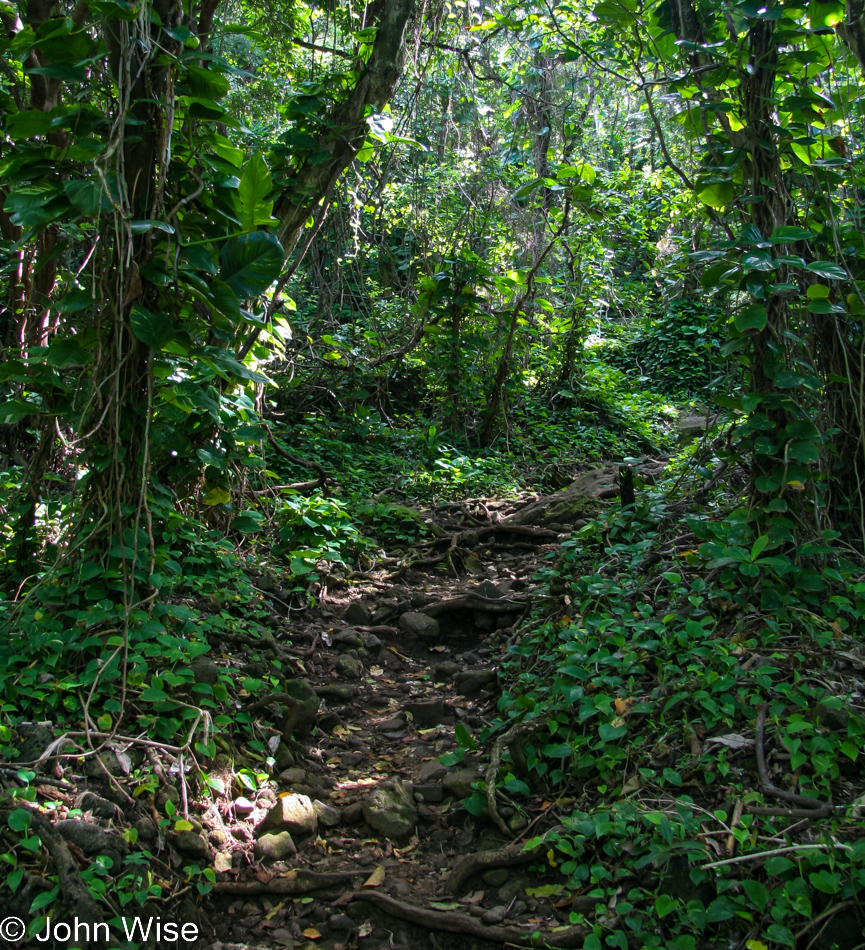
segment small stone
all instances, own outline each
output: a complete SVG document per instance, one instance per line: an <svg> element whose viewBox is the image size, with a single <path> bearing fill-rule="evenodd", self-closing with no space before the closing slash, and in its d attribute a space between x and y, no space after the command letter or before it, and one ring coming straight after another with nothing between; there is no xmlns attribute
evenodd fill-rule
<svg viewBox="0 0 865 950"><path fill-rule="evenodd" d="M444 790L440 784L432 783L431 784L419 785L415 786L414 798L427 804L433 803L433 804L441 802L444 797Z"/></svg>
<svg viewBox="0 0 865 950"><path fill-rule="evenodd" d="M491 670L468 670L457 674L454 678L457 691L462 695L469 696L476 694L485 688L491 687L496 681L496 673Z"/></svg>
<svg viewBox="0 0 865 950"><path fill-rule="evenodd" d="M351 684L326 684L316 688L316 693L323 698L334 699L342 701L349 701L358 695L359 691L358 686Z"/></svg>
<svg viewBox="0 0 865 950"><path fill-rule="evenodd" d="M465 768L456 770L447 774L444 778L442 783L444 792L458 799L464 799L469 797L473 793L472 782L482 779L482 775L476 768Z"/></svg>
<svg viewBox="0 0 865 950"><path fill-rule="evenodd" d="M496 925L500 924L504 921L506 913L506 907L502 906L496 906L482 915L481 922L487 925Z"/></svg>
<svg viewBox="0 0 865 950"><path fill-rule="evenodd" d="M369 625L371 617L369 608L360 600L355 600L349 606L343 618L347 624L365 626Z"/></svg>
<svg viewBox="0 0 865 950"><path fill-rule="evenodd" d="M156 841L158 837L158 830L156 825L151 818L144 816L134 822L132 826L135 828L138 834L138 841L148 843Z"/></svg>
<svg viewBox="0 0 865 950"><path fill-rule="evenodd" d="M355 922L345 914L336 914L331 916L327 920L327 925L330 930L343 933L352 931L355 927Z"/></svg>
<svg viewBox="0 0 865 950"><path fill-rule="evenodd" d="M401 616L399 622L400 629L411 635L424 639L438 639L440 630L438 621L433 618L421 613L409 611Z"/></svg>
<svg viewBox="0 0 865 950"><path fill-rule="evenodd" d="M118 817L119 811L118 807L112 803L90 791L86 791L76 798L75 805L84 812L90 812L96 817L106 819L110 819Z"/></svg>
<svg viewBox="0 0 865 950"><path fill-rule="evenodd" d="M245 816L251 814L255 809L255 805L247 798L242 796L235 799L234 803L235 813L240 816Z"/></svg>
<svg viewBox="0 0 865 950"><path fill-rule="evenodd" d="M382 641L377 636L373 634L369 634L366 641L366 645L367 649L371 651L378 649L382 645Z"/></svg>
<svg viewBox="0 0 865 950"><path fill-rule="evenodd" d="M507 822L508 828L516 834L528 827L529 823L528 819L517 811Z"/></svg>
<svg viewBox="0 0 865 950"><path fill-rule="evenodd" d="M292 834L301 835L314 834L317 829L317 816L309 797L301 794L291 794L282 796L268 812L260 827L260 831L286 831Z"/></svg>
<svg viewBox="0 0 865 950"><path fill-rule="evenodd" d="M155 800L157 809L163 812L167 811L165 807L167 802L171 802L172 805L177 806L180 804L180 795L179 791L175 786L163 784L158 788Z"/></svg>
<svg viewBox="0 0 865 950"><path fill-rule="evenodd" d="M335 711L330 711L323 714L318 721L318 729L324 732L332 733L336 727L342 725L342 721L339 715Z"/></svg>
<svg viewBox="0 0 865 950"><path fill-rule="evenodd" d="M435 760L422 763L420 774L420 779L422 783L440 781L448 772L447 768L438 761Z"/></svg>
<svg viewBox="0 0 865 950"><path fill-rule="evenodd" d="M178 851L184 855L194 860L202 862L209 862L211 857L209 848L207 844L201 836L192 831L185 831L179 833L174 840L174 844Z"/></svg>
<svg viewBox="0 0 865 950"><path fill-rule="evenodd" d="M285 859L296 854L296 848L291 835L287 830L281 832L264 834L256 841L253 850L253 856L256 861L263 863L271 863Z"/></svg>
<svg viewBox="0 0 865 950"><path fill-rule="evenodd" d="M444 704L442 699L435 699L419 702L413 702L405 704L405 711L410 714L416 727L421 728L431 728L441 723L444 718Z"/></svg>
<svg viewBox="0 0 865 950"><path fill-rule="evenodd" d="M314 800L313 807L319 823L326 827L335 827L340 824L341 818L341 814L339 810L332 806L319 800Z"/></svg>
<svg viewBox="0 0 865 950"><path fill-rule="evenodd" d="M482 874L482 879L486 885L493 887L500 887L508 880L509 872L507 868L493 868Z"/></svg>
<svg viewBox="0 0 865 950"><path fill-rule="evenodd" d="M17 747L17 751L12 757L12 761L30 762L37 760L54 740L54 735L49 723L20 722L13 727L13 745Z"/></svg>
<svg viewBox="0 0 865 950"><path fill-rule="evenodd" d="M458 664L453 661L444 661L434 665L434 674L437 681L446 681L452 678L456 673L458 669Z"/></svg>
<svg viewBox="0 0 865 950"><path fill-rule="evenodd" d="M306 782L307 774L303 768L296 767L286 769L279 774L280 781L290 785Z"/></svg>
<svg viewBox="0 0 865 950"><path fill-rule="evenodd" d="M503 592L502 587L489 580L485 580L476 587L476 591L479 595L489 599L497 599L501 597Z"/></svg>
<svg viewBox="0 0 865 950"><path fill-rule="evenodd" d="M850 713L848 709L839 707L824 701L817 703L815 714L818 722L825 727L833 731L846 732L850 721Z"/></svg>
<svg viewBox="0 0 865 950"><path fill-rule="evenodd" d="M363 801L357 801L343 808L341 813L341 817L344 824L352 825L358 823L363 816Z"/></svg>
<svg viewBox="0 0 865 950"><path fill-rule="evenodd" d="M389 733L399 732L405 730L406 722L402 716L397 715L376 724L375 727L378 732Z"/></svg>
<svg viewBox="0 0 865 950"><path fill-rule="evenodd" d="M350 655L343 655L338 658L336 669L337 674L351 680L356 680L360 679L363 672L363 666L360 660Z"/></svg>
<svg viewBox="0 0 865 950"><path fill-rule="evenodd" d="M218 682L219 676L219 669L213 659L204 655L198 655L191 661L190 666L194 676L194 680L196 684L204 684L213 686Z"/></svg>
<svg viewBox="0 0 865 950"><path fill-rule="evenodd" d="M370 826L388 837L395 838L404 838L409 836L416 825L418 817L411 793L405 784L398 781L391 785L383 785L376 787L363 804L363 815Z"/></svg>
<svg viewBox="0 0 865 950"><path fill-rule="evenodd" d="M275 766L277 769L286 770L295 765L295 759L293 754L288 746L284 741L280 741L274 754Z"/></svg>
<svg viewBox="0 0 865 950"><path fill-rule="evenodd" d="M332 642L333 646L339 650L360 649L364 647L364 640L360 633L354 629L349 627L344 629L334 636Z"/></svg>

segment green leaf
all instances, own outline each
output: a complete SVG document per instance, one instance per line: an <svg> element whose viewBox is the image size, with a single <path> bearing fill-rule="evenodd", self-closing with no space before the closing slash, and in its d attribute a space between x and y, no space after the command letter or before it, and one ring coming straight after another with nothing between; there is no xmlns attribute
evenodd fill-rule
<svg viewBox="0 0 865 950"><path fill-rule="evenodd" d="M21 833L25 832L30 826L32 822L32 815L28 809L19 808L12 811L8 818L8 824L11 829L16 832Z"/></svg>
<svg viewBox="0 0 865 950"><path fill-rule="evenodd" d="M9 873L6 879L6 883L14 895L22 881L24 872L22 868L19 868Z"/></svg>
<svg viewBox="0 0 865 950"><path fill-rule="evenodd" d="M678 907L677 902L672 896L665 894L660 894L655 901L655 910L658 917L661 918L670 914Z"/></svg>
<svg viewBox="0 0 865 950"><path fill-rule="evenodd" d="M460 746L469 750L473 750L475 747L475 741L462 722L457 722L455 729L455 737L457 742Z"/></svg>
<svg viewBox="0 0 865 950"><path fill-rule="evenodd" d="M765 864L765 872L771 876L777 876L782 874L794 867L794 862L787 858L779 856L775 856L768 859Z"/></svg>
<svg viewBox="0 0 865 950"><path fill-rule="evenodd" d="M735 326L738 331L743 332L750 330L762 331L768 323L768 315L765 306L758 304L752 304L738 313L734 319Z"/></svg>
<svg viewBox="0 0 865 950"><path fill-rule="evenodd" d="M827 261L817 261L806 265L806 270L819 276L828 279L841 280L846 279L847 275L845 271L835 263Z"/></svg>
<svg viewBox="0 0 865 950"><path fill-rule="evenodd" d="M49 905L55 901L59 893L60 888L57 886L51 890L40 894L33 900L29 910L29 914L34 914L40 909Z"/></svg>
<svg viewBox="0 0 865 950"><path fill-rule="evenodd" d="M260 530L264 519L262 514L256 511L247 510L239 513L232 521L232 528L243 533L251 533Z"/></svg>
<svg viewBox="0 0 865 950"><path fill-rule="evenodd" d="M624 736L627 732L627 728L624 724L619 726L614 726L610 723L605 723L600 725L598 731L600 738L606 742L613 741Z"/></svg>
<svg viewBox="0 0 865 950"><path fill-rule="evenodd" d="M168 695L164 690L152 687L144 688L140 698L144 701L153 702L163 701L169 699Z"/></svg>
<svg viewBox="0 0 865 950"><path fill-rule="evenodd" d="M542 898L556 896L560 896L564 890L563 884L547 884L530 888L526 888L526 894L531 897Z"/></svg>
<svg viewBox="0 0 865 950"><path fill-rule="evenodd" d="M751 553L751 561L755 560L765 548L769 542L769 535L762 535L757 538L752 546Z"/></svg>
<svg viewBox="0 0 865 950"><path fill-rule="evenodd" d="M6 131L10 138L28 139L38 135L43 135L51 129L51 116L40 110L29 110L8 116L6 123Z"/></svg>
<svg viewBox="0 0 865 950"><path fill-rule="evenodd" d="M279 275L283 265L284 257L283 248L276 236L265 232L256 232L249 235L229 239L223 248L221 255L221 265L222 277L239 299L243 300L257 296L267 289Z"/></svg>
<svg viewBox="0 0 865 950"><path fill-rule="evenodd" d="M790 243L802 240L808 240L813 237L812 233L808 229L794 226L783 226L775 229L768 240L773 244Z"/></svg>
<svg viewBox="0 0 865 950"><path fill-rule="evenodd" d="M209 300L217 311L232 322L240 322L241 315L239 301L233 290L222 280L215 278L209 286L208 293Z"/></svg>
<svg viewBox="0 0 865 950"><path fill-rule="evenodd" d="M144 307L136 304L132 308L130 319L133 332L140 341L155 350L159 350L174 337L175 333L174 325L168 317L163 314L156 314Z"/></svg>
<svg viewBox="0 0 865 950"><path fill-rule="evenodd" d="M565 743L561 744L547 744L541 751L542 755L552 758L567 758L571 756L573 752L572 747L568 744Z"/></svg>
<svg viewBox="0 0 865 950"><path fill-rule="evenodd" d="M487 804L485 795L479 791L475 791L463 802L466 811L475 816L480 816L486 808Z"/></svg>
<svg viewBox="0 0 865 950"><path fill-rule="evenodd" d="M751 901L761 913L765 908L769 899L769 893L767 889L761 882L754 880L746 880L742 882L742 886Z"/></svg>
<svg viewBox="0 0 865 950"><path fill-rule="evenodd" d="M241 205L241 209L239 217L244 230L252 230L258 225L265 225L271 222L273 202L266 200L272 189L272 179L267 165L259 152L255 152L248 162L243 172L238 192Z"/></svg>
<svg viewBox="0 0 865 950"><path fill-rule="evenodd" d="M725 209L731 202L734 195L734 191L732 183L724 181L722 182L715 182L705 185L697 190L697 196L699 200L713 208L720 210Z"/></svg>
<svg viewBox="0 0 865 950"><path fill-rule="evenodd" d="M100 185L93 181L69 180L64 183L64 190L72 206L85 217L95 217L102 211L109 211L111 206Z"/></svg>

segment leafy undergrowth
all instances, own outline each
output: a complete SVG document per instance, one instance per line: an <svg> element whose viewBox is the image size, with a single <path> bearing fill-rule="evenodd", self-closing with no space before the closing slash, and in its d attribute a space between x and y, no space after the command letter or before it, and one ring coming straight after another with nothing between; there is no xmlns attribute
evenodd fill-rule
<svg viewBox="0 0 865 950"><path fill-rule="evenodd" d="M557 871L573 923L591 922L595 931L584 947L631 946L685 950L708 946L849 948L862 945L862 919L857 912L865 886L865 846L858 803L865 789L865 708L861 704L865 658L860 641L865 600L861 569L838 557L832 534L797 549L783 539L783 523L760 535L745 510L717 505L702 516L686 517L657 491L636 513L614 509L569 540L542 575L555 602L525 626L504 667L506 690L499 703L500 717L482 738L505 737L497 794L512 806L540 794L554 827L528 844L546 843L548 863ZM479 813L487 802L483 784L467 806ZM519 724L521 741L507 744L507 732ZM762 779L758 759L762 752L767 763Z"/></svg>

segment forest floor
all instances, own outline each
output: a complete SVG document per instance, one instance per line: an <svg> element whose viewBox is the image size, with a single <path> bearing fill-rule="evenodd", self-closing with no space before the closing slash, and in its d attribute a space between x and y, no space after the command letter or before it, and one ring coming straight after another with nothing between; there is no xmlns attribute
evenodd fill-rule
<svg viewBox="0 0 865 950"><path fill-rule="evenodd" d="M297 671L323 701L313 738L291 745L294 764L280 771L243 816L228 802L220 818L240 867L223 875L207 899L207 920L222 945L297 947L461 947L527 943L530 933L566 927L571 907L558 908L542 874L526 856L521 841L541 830L552 802L539 800L521 812L503 805L500 816L508 832L492 823L487 812L475 816L460 807L484 772L479 751L448 767L438 760L459 747L454 734L460 724L475 734L494 717L498 695L497 664L536 593L531 577L559 545L555 530L505 524L514 503L468 501L450 506L449 527L477 551L449 566L448 572L394 565L322 593L314 610L292 632L292 644L306 644L305 657L295 659ZM280 851L279 831L297 850L282 862L271 863L264 850ZM584 929L570 927L554 936L553 943L571 946ZM309 893L285 894L285 872L297 872L296 885ZM255 827L271 827L273 838L253 840Z"/></svg>

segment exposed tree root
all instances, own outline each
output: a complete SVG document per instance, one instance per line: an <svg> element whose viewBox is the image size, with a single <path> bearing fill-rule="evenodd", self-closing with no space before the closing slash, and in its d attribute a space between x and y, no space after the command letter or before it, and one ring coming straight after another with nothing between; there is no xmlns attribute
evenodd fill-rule
<svg viewBox="0 0 865 950"><path fill-rule="evenodd" d="M28 810L32 816L32 824L52 860L57 873L62 895L67 905L74 910L78 918L89 924L102 923L104 919L101 909L80 877L76 863L63 838L53 827L50 821L38 811L28 806Z"/></svg>
<svg viewBox="0 0 865 950"><path fill-rule="evenodd" d="M505 834L509 835L513 833L498 813L496 803L496 781L504 747L520 748L520 756L522 756L520 744L522 739L538 729L543 724L541 720L521 721L496 739L491 752L489 765L485 777L487 805L490 817Z"/></svg>
<svg viewBox="0 0 865 950"><path fill-rule="evenodd" d="M450 894L457 895L469 878L476 874L493 868L517 866L530 863L540 857L544 851L542 845L528 851L520 843L500 849L466 854L458 860L448 876L447 887ZM507 835L512 833L506 829Z"/></svg>
<svg viewBox="0 0 865 950"><path fill-rule="evenodd" d="M517 610L524 610L527 600L498 599L488 598L472 592L467 595L450 600L437 602L421 608L420 612L432 617L436 617L449 611L477 609L489 613L513 613Z"/></svg>
<svg viewBox="0 0 865 950"><path fill-rule="evenodd" d="M462 913L430 910L404 903L381 893L370 891L349 893L343 900L355 900L368 902L394 917L432 930L463 934L496 943L532 947L578 948L582 946L589 929L579 926L542 934L510 926L485 925L478 919Z"/></svg>
<svg viewBox="0 0 865 950"><path fill-rule="evenodd" d="M765 760L764 743L764 732L767 707L765 703L759 708L756 724L756 754L759 777L763 790L770 795L792 803L807 811L810 818L819 818L828 817L839 811L836 806L811 799L801 795L783 790L774 785L769 778Z"/></svg>
<svg viewBox="0 0 865 950"><path fill-rule="evenodd" d="M265 884L257 880L245 882L218 882L213 885L213 892L246 896L258 894L303 895L317 890L349 883L360 877L368 876L368 871L361 870L350 872L340 872L322 873L303 870L292 870L286 874L272 879Z"/></svg>
<svg viewBox="0 0 865 950"><path fill-rule="evenodd" d="M558 541L558 533L550 529L523 525L512 524L508 522L501 522L480 529L475 532L479 538L487 537L492 534L509 534L553 541Z"/></svg>

